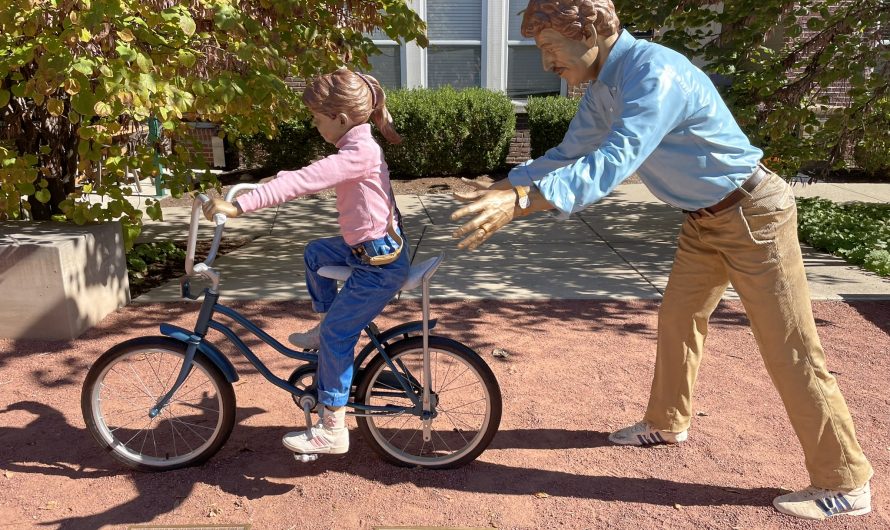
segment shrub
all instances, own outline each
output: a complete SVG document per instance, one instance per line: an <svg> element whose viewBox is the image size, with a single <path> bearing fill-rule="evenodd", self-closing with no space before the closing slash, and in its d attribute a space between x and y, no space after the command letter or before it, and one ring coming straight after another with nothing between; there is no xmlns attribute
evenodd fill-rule
<svg viewBox="0 0 890 530"><path fill-rule="evenodd" d="M816 198L798 198L799 219L798 228L800 239L817 249L824 250L847 261L883 276L890 276L890 209L890 205L861 203L836 204L826 199Z"/></svg>
<svg viewBox="0 0 890 530"><path fill-rule="evenodd" d="M531 149L531 157L536 158L542 155L549 149L559 144L567 131L571 120L578 110L579 100L557 96L549 96L545 97L528 97L527 108Z"/></svg>
<svg viewBox="0 0 890 530"><path fill-rule="evenodd" d="M474 88L457 91L450 87L435 89L396 90L387 94L387 105L393 117L396 130L401 134L403 141L401 145L391 145L378 136L391 172L395 175L413 177L455 174L480 174L492 172L504 166L510 142L515 130L515 116L511 101L503 94L479 88Z"/></svg>
<svg viewBox="0 0 890 530"><path fill-rule="evenodd" d="M272 138L260 134L241 140L241 154L243 158L243 163L248 167L261 167L272 172L284 169L297 169L305 166L318 157L332 152L333 147L326 143L311 122L311 118L294 120L278 124L278 135Z"/></svg>

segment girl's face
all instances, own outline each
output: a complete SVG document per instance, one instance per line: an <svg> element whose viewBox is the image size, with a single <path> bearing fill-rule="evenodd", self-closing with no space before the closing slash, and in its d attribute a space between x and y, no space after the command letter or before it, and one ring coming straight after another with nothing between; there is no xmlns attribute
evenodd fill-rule
<svg viewBox="0 0 890 530"><path fill-rule="evenodd" d="M353 125L352 120L342 112L333 118L323 113L312 111L313 117L312 123L327 142L334 145L341 139L343 135L351 129Z"/></svg>

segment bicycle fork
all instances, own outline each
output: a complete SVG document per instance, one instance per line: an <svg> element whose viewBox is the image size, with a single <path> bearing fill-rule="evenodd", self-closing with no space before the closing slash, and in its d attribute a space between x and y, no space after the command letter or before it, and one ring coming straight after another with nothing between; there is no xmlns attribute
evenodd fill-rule
<svg viewBox="0 0 890 530"><path fill-rule="evenodd" d="M431 429L432 415L430 393L430 388L432 384L431 375L431 365L429 347L429 318L430 314L429 293L429 277L424 277L422 281L422 322L423 344L423 374L424 382L422 394L422 414L423 436L424 442L431 442Z"/></svg>

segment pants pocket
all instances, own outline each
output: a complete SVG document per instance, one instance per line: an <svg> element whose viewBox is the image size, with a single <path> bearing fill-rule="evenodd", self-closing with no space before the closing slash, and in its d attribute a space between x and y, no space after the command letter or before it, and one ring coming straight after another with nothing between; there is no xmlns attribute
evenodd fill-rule
<svg viewBox="0 0 890 530"><path fill-rule="evenodd" d="M739 209L742 218L747 228L748 235L755 243L765 243L775 240L778 233L796 220L796 205L795 198L790 186L778 177L772 176L767 182L755 189L752 197L744 198Z"/></svg>

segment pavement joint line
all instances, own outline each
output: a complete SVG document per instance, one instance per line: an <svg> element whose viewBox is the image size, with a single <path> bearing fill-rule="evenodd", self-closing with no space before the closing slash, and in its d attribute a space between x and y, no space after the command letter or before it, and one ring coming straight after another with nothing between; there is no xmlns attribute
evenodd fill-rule
<svg viewBox="0 0 890 530"><path fill-rule="evenodd" d="M869 195L860 191L851 188L846 186L833 183L825 183L831 186L841 190L868 198L876 202L881 203L885 202L883 199Z"/></svg>
<svg viewBox="0 0 890 530"><path fill-rule="evenodd" d="M661 296L664 297L664 292L657 286L644 274L639 270L628 260L608 241L592 226L583 217L578 216L582 223L583 223L622 260Z"/></svg>

